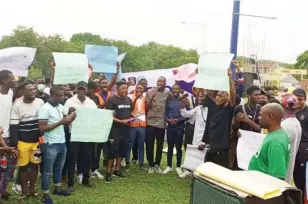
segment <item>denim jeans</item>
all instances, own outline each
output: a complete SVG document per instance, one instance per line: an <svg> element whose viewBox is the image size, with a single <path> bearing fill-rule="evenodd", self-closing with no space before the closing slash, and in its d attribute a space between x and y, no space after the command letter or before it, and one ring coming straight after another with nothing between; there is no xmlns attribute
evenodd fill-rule
<svg viewBox="0 0 308 204"><path fill-rule="evenodd" d="M172 167L172 161L174 145L176 147L176 151L177 151L176 155L177 159L177 167L179 167L181 166L182 154L182 146L183 142L184 130L185 129L181 128L168 127L167 132L167 141L168 145L167 160L167 165L170 167Z"/></svg>
<svg viewBox="0 0 308 204"><path fill-rule="evenodd" d="M144 146L146 134L146 128L144 127L133 127L135 128L131 128L128 141L128 151L126 157L126 161L130 161L130 157L131 151L135 143L136 142L137 142L138 152L138 160L139 164L144 164Z"/></svg>
<svg viewBox="0 0 308 204"><path fill-rule="evenodd" d="M59 143L51 144L47 143L43 146L44 150L43 159L44 163L43 170L43 174L41 180L41 187L44 193L49 193L49 190L50 178L53 174L53 182L55 186L61 186L62 174L62 169L64 165L67 151L65 143Z"/></svg>

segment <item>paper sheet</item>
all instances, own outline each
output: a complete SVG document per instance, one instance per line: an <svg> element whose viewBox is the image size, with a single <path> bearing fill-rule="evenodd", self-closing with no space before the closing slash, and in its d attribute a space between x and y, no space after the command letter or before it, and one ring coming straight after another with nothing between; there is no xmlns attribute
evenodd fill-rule
<svg viewBox="0 0 308 204"><path fill-rule="evenodd" d="M141 121L146 121L146 119L145 115L139 115L141 116L137 116L136 118Z"/></svg>
<svg viewBox="0 0 308 204"><path fill-rule="evenodd" d="M207 149L205 149L202 151L198 150L198 146L188 144L187 146L185 158L183 167L190 170L195 171L198 167L204 163L204 160Z"/></svg>
<svg viewBox="0 0 308 204"><path fill-rule="evenodd" d="M237 157L238 167L245 170L248 170L249 163L251 159L255 154L261 146L263 141L265 137L265 135L260 133L256 133L251 131L239 130L241 135L241 136L238 141L237 148Z"/></svg>
<svg viewBox="0 0 308 204"><path fill-rule="evenodd" d="M37 48L21 47L11 47L9 48L1 49L0 52L0 70L9 70L16 76L27 77L29 68L31 65L34 59Z"/></svg>

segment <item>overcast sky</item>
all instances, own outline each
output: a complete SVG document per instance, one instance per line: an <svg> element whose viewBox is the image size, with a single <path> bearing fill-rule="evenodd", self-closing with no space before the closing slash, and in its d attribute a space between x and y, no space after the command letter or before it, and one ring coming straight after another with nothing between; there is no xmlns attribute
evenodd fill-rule
<svg viewBox="0 0 308 204"><path fill-rule="evenodd" d="M0 35L10 34L14 28L19 25L34 27L38 33L48 35L58 33L69 39L72 34L80 32L91 32L109 38L120 40L125 40L132 44L138 45L152 41L164 44L170 44L187 49L193 48L201 52L203 48L203 38L205 44L204 51L229 52L232 16L233 0L102 0L6 0L2 0L1 4L0 21ZM308 0L241 0L241 13L265 16L276 16L279 20L268 20L241 16L238 51L240 55L248 55L256 53L262 58L270 59L293 63L298 55L308 48L308 29L306 25L308 17ZM205 32L202 24L207 24ZM188 24L181 24L184 20Z"/></svg>

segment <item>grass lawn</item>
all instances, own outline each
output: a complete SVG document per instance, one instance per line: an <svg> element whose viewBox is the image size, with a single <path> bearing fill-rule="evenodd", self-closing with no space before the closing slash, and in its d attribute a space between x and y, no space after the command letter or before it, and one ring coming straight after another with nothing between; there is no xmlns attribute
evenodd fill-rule
<svg viewBox="0 0 308 204"><path fill-rule="evenodd" d="M132 166L128 173L127 171L128 179L122 180L113 177L113 182L107 185L104 180L91 179L92 183L94 187L90 189L82 187L82 186L76 183L75 188L75 193L68 197L63 197L51 196L56 204L107 204L159 204L163 203L170 204L188 204L190 197L190 188L191 180L190 178L182 179L178 178L174 169L174 171L167 175L153 174L152 176L137 166ZM25 201L26 204L36 204L41 203L41 197L36 198L32 198ZM14 193L14 196L10 196L10 201L3 202L6 203L14 204L18 203L17 198ZM166 155L164 152L163 156L162 167L165 168L166 162ZM37 189L40 193L40 176ZM8 191L12 193L10 184ZM172 160L175 162L175 155Z"/></svg>

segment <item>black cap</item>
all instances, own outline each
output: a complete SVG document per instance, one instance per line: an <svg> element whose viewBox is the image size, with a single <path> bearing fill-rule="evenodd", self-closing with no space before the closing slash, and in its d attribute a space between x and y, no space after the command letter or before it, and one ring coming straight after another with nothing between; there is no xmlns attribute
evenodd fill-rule
<svg viewBox="0 0 308 204"><path fill-rule="evenodd" d="M293 92L294 95L299 96L306 97L306 91L305 90L300 88L296 88Z"/></svg>
<svg viewBox="0 0 308 204"><path fill-rule="evenodd" d="M77 84L77 88L80 88L78 87L83 88L87 89L88 87L88 83L84 81L79 81Z"/></svg>

